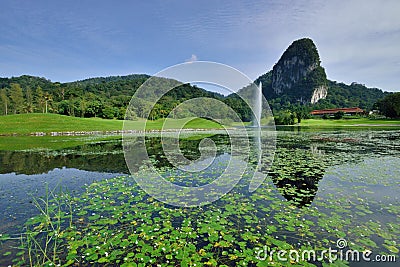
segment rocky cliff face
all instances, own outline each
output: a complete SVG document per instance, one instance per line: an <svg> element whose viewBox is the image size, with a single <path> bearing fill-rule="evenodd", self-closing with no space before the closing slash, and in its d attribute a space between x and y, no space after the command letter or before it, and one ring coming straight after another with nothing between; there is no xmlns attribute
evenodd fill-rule
<svg viewBox="0 0 400 267"><path fill-rule="evenodd" d="M276 96L284 95L289 96L290 102L308 102L315 103L322 99L326 98L328 92L327 81L325 71L320 65L320 61L317 49L315 45L311 39L305 38L293 42L287 49L273 68L272 73L272 81L271 85L273 92Z"/></svg>
<svg viewBox="0 0 400 267"><path fill-rule="evenodd" d="M328 90L327 86L322 85L314 89L311 99L310 103L311 102L313 104L317 103L320 99L325 99L327 96Z"/></svg>
<svg viewBox="0 0 400 267"><path fill-rule="evenodd" d="M306 67L304 60L298 57L299 56L295 56L291 58L283 61L282 64L276 64L273 70L272 85L273 89L276 94L280 94L287 90L289 90L298 82L305 77L309 73L317 67L315 63Z"/></svg>

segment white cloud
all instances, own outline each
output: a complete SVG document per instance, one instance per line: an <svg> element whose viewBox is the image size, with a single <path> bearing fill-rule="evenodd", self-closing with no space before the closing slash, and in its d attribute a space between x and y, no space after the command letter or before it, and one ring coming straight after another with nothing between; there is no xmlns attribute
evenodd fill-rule
<svg viewBox="0 0 400 267"><path fill-rule="evenodd" d="M194 62L198 60L198 59L197 55L193 54L192 54L190 58L184 61L189 62Z"/></svg>
<svg viewBox="0 0 400 267"><path fill-rule="evenodd" d="M132 73L132 65L142 70L150 70L156 72L180 58L188 62L198 61L196 54L186 57L194 52L200 54L204 58L233 66L254 79L271 69L285 50L294 40L304 37L310 37L317 45L322 63L330 79L346 82L356 81L388 90L400 90L399 80L400 74L400 51L398 47L400 40L400 0L394 0L333 0L329 1L313 0L282 1L266 0L254 1L209 1L205 4L199 1L172 1L176 4L150 4L141 9L147 11L139 16L131 16L130 9L125 5L116 6L100 5L89 12L68 3L63 6L62 16L52 10L61 10L58 6L13 5L7 9L15 10L0 17L2 28L0 32L0 58L2 63L19 62L20 72L25 72L34 63L40 62L44 70L53 71L55 64L50 64L49 58L55 58L50 62L58 62L60 69L65 67L71 73L79 70L87 77L94 61L104 73L122 69L127 73ZM49 24L43 18L43 14L54 14L49 17L53 23ZM165 45L158 47L159 40L164 40ZM154 16L153 10L160 13Z"/></svg>

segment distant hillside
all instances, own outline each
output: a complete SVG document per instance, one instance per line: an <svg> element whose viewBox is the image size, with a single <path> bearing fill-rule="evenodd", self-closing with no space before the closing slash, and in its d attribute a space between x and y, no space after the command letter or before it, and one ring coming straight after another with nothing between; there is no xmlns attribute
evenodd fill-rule
<svg viewBox="0 0 400 267"><path fill-rule="evenodd" d="M44 78L35 77L26 75L18 77L6 78L0 78L0 115L37 112L42 113L46 112L79 117L95 117L124 119L129 102L136 91L150 76L142 74L132 74L134 75L104 77L92 78L80 81L66 83L52 82ZM164 117L176 106L185 100L197 97L205 97L223 99L223 95L205 90L188 84L182 84L170 91L160 99L151 114L152 118L156 119ZM141 117L150 107L150 103L144 102L138 103L138 110L132 112L131 118ZM162 79L157 78L152 81L161 83Z"/></svg>
<svg viewBox="0 0 400 267"><path fill-rule="evenodd" d="M98 77L85 79L67 83L67 84L74 85L82 86L92 84L90 85L112 82L130 81L135 80L145 80L151 77L150 75L142 74L129 74L131 75L122 76L118 76Z"/></svg>
<svg viewBox="0 0 400 267"><path fill-rule="evenodd" d="M0 89L10 87L10 84L14 83L18 83L22 88L29 88L33 89L39 86L43 89L50 89L54 88L54 83L47 79L46 78L27 75L21 75L23 76L7 78L1 78L0 76Z"/></svg>
<svg viewBox="0 0 400 267"><path fill-rule="evenodd" d="M359 107L366 110L371 110L374 104L379 100L390 94L389 92L384 92L380 89L374 88L369 88L364 85L356 83L355 82L350 85L333 81L329 81L329 92L326 99L320 103L317 103L320 105L336 107Z"/></svg>

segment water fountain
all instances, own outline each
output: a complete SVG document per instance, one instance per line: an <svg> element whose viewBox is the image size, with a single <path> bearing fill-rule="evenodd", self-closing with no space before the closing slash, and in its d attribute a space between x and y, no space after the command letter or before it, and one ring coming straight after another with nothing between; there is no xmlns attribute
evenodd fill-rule
<svg viewBox="0 0 400 267"><path fill-rule="evenodd" d="M253 126L258 128L261 126L261 122L262 104L262 83L260 82L254 95L255 96L254 103L254 113L255 117L253 122Z"/></svg>
<svg viewBox="0 0 400 267"><path fill-rule="evenodd" d="M254 116L253 127L256 128L253 132L254 135L253 140L253 147L256 152L257 162L256 172L255 172L253 177L249 185L249 192L253 192L255 190L261 185L265 178L265 176L259 168L261 167L262 153L261 140L261 125L262 103L262 84L261 81L256 89L254 96L254 108L253 106Z"/></svg>

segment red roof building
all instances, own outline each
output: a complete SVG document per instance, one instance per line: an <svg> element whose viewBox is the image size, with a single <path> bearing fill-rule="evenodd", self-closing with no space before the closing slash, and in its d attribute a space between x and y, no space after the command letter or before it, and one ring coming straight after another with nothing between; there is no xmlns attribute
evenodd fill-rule
<svg viewBox="0 0 400 267"><path fill-rule="evenodd" d="M333 115L338 112L340 111L347 115L352 115L365 113L363 112L365 111L358 107L353 107L355 108L344 108L328 109L318 110L314 110L309 113L312 115Z"/></svg>

